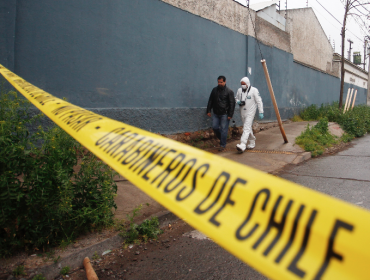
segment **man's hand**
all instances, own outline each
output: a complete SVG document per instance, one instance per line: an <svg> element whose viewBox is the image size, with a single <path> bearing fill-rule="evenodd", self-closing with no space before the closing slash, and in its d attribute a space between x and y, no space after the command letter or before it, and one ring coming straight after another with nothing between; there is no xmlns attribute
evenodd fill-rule
<svg viewBox="0 0 370 280"><path fill-rule="evenodd" d="M211 113L207 113L207 116L211 117Z"/></svg>
<svg viewBox="0 0 370 280"><path fill-rule="evenodd" d="M230 118L232 117L228 117L228 120L232 119Z"/></svg>

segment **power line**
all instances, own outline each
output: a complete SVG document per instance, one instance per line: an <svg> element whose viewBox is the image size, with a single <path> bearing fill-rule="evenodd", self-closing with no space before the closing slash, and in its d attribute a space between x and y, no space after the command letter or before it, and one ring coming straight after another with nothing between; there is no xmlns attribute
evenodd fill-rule
<svg viewBox="0 0 370 280"><path fill-rule="evenodd" d="M352 15L352 17L356 22L360 28L364 33L365 37L366 36L368 35L366 30L363 29L363 25L360 24L362 23L359 23L357 18L356 17Z"/></svg>
<svg viewBox="0 0 370 280"><path fill-rule="evenodd" d="M321 7L325 9L325 11L327 11L338 23L342 25L342 23L333 15L317 0L316 1Z"/></svg>
<svg viewBox="0 0 370 280"><path fill-rule="evenodd" d="M343 26L341 22L333 15L317 0L316 1L324 10L325 8L325 11L329 13L341 26ZM347 29L351 34L361 41L363 40L361 39L358 37L356 37L358 36L351 31L352 30Z"/></svg>

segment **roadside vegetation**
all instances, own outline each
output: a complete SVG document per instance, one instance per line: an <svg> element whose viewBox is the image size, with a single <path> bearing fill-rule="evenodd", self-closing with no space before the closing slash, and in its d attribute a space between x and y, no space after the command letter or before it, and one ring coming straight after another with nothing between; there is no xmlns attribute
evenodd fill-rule
<svg viewBox="0 0 370 280"><path fill-rule="evenodd" d="M113 216L112 209L116 207L114 200L118 189L112 177L117 174L92 154L84 149L81 145L61 129L56 126L46 130L40 125L43 115L32 115L29 101L18 97L16 92L0 92L0 242L0 257L6 257L20 250L45 252L50 247L69 245L78 235L87 231L96 230L113 225ZM19 269L15 274L21 274Z"/></svg>
<svg viewBox="0 0 370 280"><path fill-rule="evenodd" d="M139 244L143 242L145 243L152 239L157 239L159 235L164 232L159 228L159 222L158 217L153 217L149 219L145 219L141 224L134 223L134 218L139 215L143 205L140 205L134 209L131 215L129 214L126 215L127 219L128 225L127 225L125 220L119 221L116 222L116 229L120 231L119 235L125 239L125 246L132 244ZM149 204L146 205L149 206Z"/></svg>
<svg viewBox="0 0 370 280"><path fill-rule="evenodd" d="M295 116L291 119L294 121L320 121L317 125L312 127L308 126L302 134L296 138L296 143L308 151L312 152L312 156L321 155L325 149L341 142L350 142L353 138L362 136L369 132L370 132L370 107L363 105L356 106L345 113L343 113L343 109L339 109L337 101L332 104L322 105L320 107L316 105L311 105L301 112L299 116ZM328 132L328 122L335 122L339 124L345 133L341 138L333 136Z"/></svg>

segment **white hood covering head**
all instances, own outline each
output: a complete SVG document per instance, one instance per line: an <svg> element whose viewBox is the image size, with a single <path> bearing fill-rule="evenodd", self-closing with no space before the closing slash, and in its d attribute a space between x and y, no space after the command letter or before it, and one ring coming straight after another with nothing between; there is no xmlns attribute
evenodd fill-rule
<svg viewBox="0 0 370 280"><path fill-rule="evenodd" d="M241 82L247 83L246 84L249 88L250 86L250 81L248 77L245 77L241 79Z"/></svg>

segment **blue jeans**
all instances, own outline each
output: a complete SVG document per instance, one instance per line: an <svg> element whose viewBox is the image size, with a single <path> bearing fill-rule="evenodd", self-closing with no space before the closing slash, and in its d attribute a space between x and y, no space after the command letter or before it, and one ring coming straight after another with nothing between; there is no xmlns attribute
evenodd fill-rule
<svg viewBox="0 0 370 280"><path fill-rule="evenodd" d="M218 139L220 139L220 146L222 147L226 147L226 142L228 133L228 129L229 125L228 115L221 115L213 114L212 117L212 127L215 134Z"/></svg>

